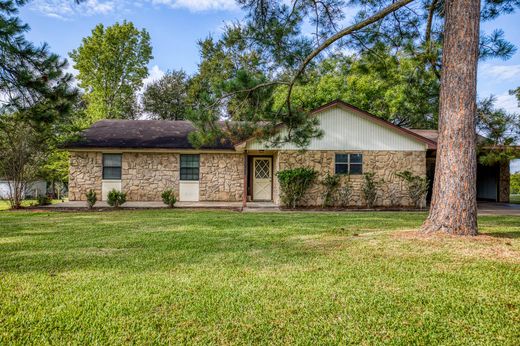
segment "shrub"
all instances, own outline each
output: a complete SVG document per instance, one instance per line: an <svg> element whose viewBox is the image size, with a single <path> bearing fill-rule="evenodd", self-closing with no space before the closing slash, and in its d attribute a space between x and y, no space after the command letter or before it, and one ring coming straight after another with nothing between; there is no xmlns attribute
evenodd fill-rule
<svg viewBox="0 0 520 346"><path fill-rule="evenodd" d="M126 193L124 193L115 189L112 189L108 194L107 199L107 203L111 206L117 208L118 208L126 202Z"/></svg>
<svg viewBox="0 0 520 346"><path fill-rule="evenodd" d="M515 172L517 173L511 174L510 179L510 184L511 194L520 194L520 172Z"/></svg>
<svg viewBox="0 0 520 346"><path fill-rule="evenodd" d="M289 169L280 171L276 174L280 185L281 193L281 200L284 205L295 209L299 204L304 194L316 179L317 173L315 170L308 168L296 168L294 169Z"/></svg>
<svg viewBox="0 0 520 346"><path fill-rule="evenodd" d="M176 202L176 197L173 190L169 189L166 189L161 195L162 200L164 204L166 204L169 208L173 208Z"/></svg>
<svg viewBox="0 0 520 346"><path fill-rule="evenodd" d="M87 205L89 209L92 209L97 201L97 195L95 191L91 189L86 193Z"/></svg>
<svg viewBox="0 0 520 346"><path fill-rule="evenodd" d="M428 178L414 175L409 171L403 171L395 174L405 181L407 185L408 194L413 203L416 208L420 208L424 205L425 199L429 189L429 182Z"/></svg>
<svg viewBox="0 0 520 346"><path fill-rule="evenodd" d="M45 195L39 195L37 198L37 204L40 206L50 205L51 204L51 200L50 197L44 194Z"/></svg>
<svg viewBox="0 0 520 346"><path fill-rule="evenodd" d="M375 201L377 197L377 188L381 183L382 182L375 179L375 173L371 172L368 172L363 174L364 178L363 188L363 192L367 207L369 208L373 208Z"/></svg>
<svg viewBox="0 0 520 346"><path fill-rule="evenodd" d="M348 176L346 181L344 185L339 189L339 202L342 207L347 207L350 205L350 201L352 194L352 186L350 180L350 176Z"/></svg>
<svg viewBox="0 0 520 346"><path fill-rule="evenodd" d="M323 207L328 207L333 206L336 198L336 194L340 185L340 176L327 174L327 176L322 180L321 184L325 187L325 191L323 199Z"/></svg>

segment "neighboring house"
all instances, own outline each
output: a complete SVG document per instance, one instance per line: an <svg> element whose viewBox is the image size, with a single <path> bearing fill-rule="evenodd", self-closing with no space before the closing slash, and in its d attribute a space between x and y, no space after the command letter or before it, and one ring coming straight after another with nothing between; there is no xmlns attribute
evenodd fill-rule
<svg viewBox="0 0 520 346"><path fill-rule="evenodd" d="M47 191L47 185L45 181L36 181L29 184L24 194L24 198L36 197L38 196L45 195ZM0 180L0 199L8 199L10 194L10 190L9 181L4 180Z"/></svg>
<svg viewBox="0 0 520 346"><path fill-rule="evenodd" d="M165 189L174 189L180 201L241 201L245 204L249 201L272 201L276 204L280 203L280 191L276 173L281 170L303 166L313 168L319 172L318 180L305 196L303 204L309 206L322 205L324 188L319 182L328 174L341 174L343 182L349 178L352 186L351 206L361 206L365 204L362 193L363 173L374 172L377 180L384 180L378 189L377 206L408 206L412 204L406 193L406 184L394 174L407 169L416 175L432 177L436 145L436 131L410 130L399 127L355 107L340 101L334 101L313 111L313 115L318 117L325 136L313 139L305 152L291 144L285 144L278 148L271 148L254 138L235 145L226 141L198 149L189 144L188 135L195 129L189 121L109 120L99 121L83 133L83 139L67 146L70 154L69 200L85 200L85 193L90 189L95 190L102 200L106 200L108 191L114 188L126 192L128 201L157 201ZM495 200L506 201L509 197L509 169L505 165L490 169L479 167L479 196Z"/></svg>

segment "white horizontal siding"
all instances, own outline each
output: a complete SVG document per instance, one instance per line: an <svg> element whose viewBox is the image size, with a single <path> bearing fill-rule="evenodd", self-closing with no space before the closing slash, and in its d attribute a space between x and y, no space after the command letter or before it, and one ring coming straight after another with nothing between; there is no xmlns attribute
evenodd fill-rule
<svg viewBox="0 0 520 346"><path fill-rule="evenodd" d="M324 136L320 139L313 138L307 150L355 150L422 151L426 150L426 145L419 141L411 138L397 131L376 123L353 112L335 106L334 108L328 109L317 115L320 121L320 127L324 132ZM263 150L270 149L265 145L257 141L253 141L247 145L247 150ZM299 148L292 144L286 144L278 148L284 150L298 150Z"/></svg>

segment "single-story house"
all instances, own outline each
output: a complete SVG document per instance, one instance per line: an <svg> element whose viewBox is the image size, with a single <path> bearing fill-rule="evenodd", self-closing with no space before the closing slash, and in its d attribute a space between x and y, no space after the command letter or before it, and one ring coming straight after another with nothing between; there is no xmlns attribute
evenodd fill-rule
<svg viewBox="0 0 520 346"><path fill-rule="evenodd" d="M305 151L289 143L273 149L254 137L237 145L227 141L220 141L214 145L200 148L193 147L187 136L196 128L188 121L124 120L105 120L97 122L83 133L81 139L67 146L70 156L69 200L85 200L85 193L92 188L105 201L109 190L114 188L126 192L128 201L160 201L162 192L167 189L174 189L180 201L241 201L245 205L250 201L271 201L276 204L280 204L280 190L276 175L278 171L302 166L313 168L319 172L318 182L306 192L303 204L309 206L321 206L325 189L319 181L328 174L338 174L342 176L343 185L348 178L352 187L351 206L365 206L362 190L364 172L374 172L377 180L383 180L375 203L380 206L410 206L413 202L407 197L406 185L395 173L407 170L416 175L433 177L437 132L430 130L412 130L399 127L382 119L341 101L334 101L316 109L311 113L319 119L324 136L312 139ZM478 197L504 202L509 200L509 165L501 165L496 167L479 167Z"/></svg>

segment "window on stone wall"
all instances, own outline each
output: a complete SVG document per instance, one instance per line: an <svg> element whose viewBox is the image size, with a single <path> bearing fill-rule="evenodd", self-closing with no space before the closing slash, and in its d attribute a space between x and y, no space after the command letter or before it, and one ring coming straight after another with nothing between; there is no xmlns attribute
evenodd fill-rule
<svg viewBox="0 0 520 346"><path fill-rule="evenodd" d="M180 181L199 181L199 162L200 160L199 155L180 155Z"/></svg>
<svg viewBox="0 0 520 346"><path fill-rule="evenodd" d="M122 154L103 154L103 180L121 180L121 170Z"/></svg>
<svg viewBox="0 0 520 346"><path fill-rule="evenodd" d="M363 173L362 166L362 154L335 154L335 174L348 175L359 175Z"/></svg>

